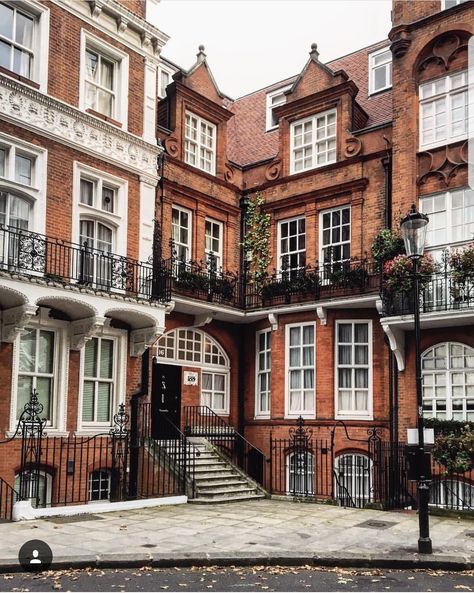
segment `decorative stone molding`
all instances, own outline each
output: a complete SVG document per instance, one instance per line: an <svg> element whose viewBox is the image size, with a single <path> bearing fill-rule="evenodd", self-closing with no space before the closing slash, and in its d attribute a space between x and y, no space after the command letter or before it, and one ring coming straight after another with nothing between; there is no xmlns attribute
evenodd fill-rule
<svg viewBox="0 0 474 593"><path fill-rule="evenodd" d="M0 75L0 110L2 117L24 128L28 128L42 135L50 137L61 143L66 144L118 165L137 174L147 174L158 180L156 161L161 148L99 120L39 92Z"/></svg>
<svg viewBox="0 0 474 593"><path fill-rule="evenodd" d="M417 178L417 186L423 185L432 175L436 177L447 187L450 185L451 181L457 174L460 169L468 167L468 142L467 140L460 146L447 145L444 150L444 158L440 161L437 157L436 151L424 151L418 155L419 159L418 166L419 170L419 174Z"/></svg>
<svg viewBox="0 0 474 593"><path fill-rule="evenodd" d="M117 31L122 34L125 32L128 26L129 20L124 17L125 16L119 15L117 18Z"/></svg>
<svg viewBox="0 0 474 593"><path fill-rule="evenodd" d="M327 313L326 308L322 306L318 306L316 309L316 313L319 319L322 326L326 326L327 324Z"/></svg>
<svg viewBox="0 0 474 593"><path fill-rule="evenodd" d="M422 60L417 71L422 72L431 62L443 66L446 71L449 70L451 62L461 51L468 51L468 40L462 38L458 33L450 32L435 40L431 48L429 55Z"/></svg>
<svg viewBox="0 0 474 593"><path fill-rule="evenodd" d="M147 31L143 31L141 35L141 39L142 47L146 49L148 49L153 46L152 45L152 38L151 34Z"/></svg>
<svg viewBox="0 0 474 593"><path fill-rule="evenodd" d="M282 169L282 163L281 159L277 158L271 163L267 167L265 171L265 177L268 181L272 181L277 179L280 177Z"/></svg>
<svg viewBox="0 0 474 593"><path fill-rule="evenodd" d="M404 29L399 29L401 30L396 31L394 35L390 37L391 41L390 49L394 58L402 58L407 53L412 41L410 32Z"/></svg>
<svg viewBox="0 0 474 593"><path fill-rule="evenodd" d="M349 158L361 154L363 147L361 140L357 137L352 137L346 138L346 146L344 152L344 157Z"/></svg>
<svg viewBox="0 0 474 593"><path fill-rule="evenodd" d="M96 19L99 18L100 14L102 13L103 7L103 3L99 0L90 0L89 5L90 5L91 13L92 18Z"/></svg>
<svg viewBox="0 0 474 593"><path fill-rule="evenodd" d="M272 331L276 331L278 328L278 315L274 313L268 313L268 319L271 326Z"/></svg>
<svg viewBox="0 0 474 593"><path fill-rule="evenodd" d="M179 144L177 138L173 136L168 136L164 141L164 148L165 150L170 156L177 157L179 152Z"/></svg>
<svg viewBox="0 0 474 593"><path fill-rule="evenodd" d="M208 315L209 314L200 314L194 316L194 327L202 327L209 324L213 321L214 318L212 314Z"/></svg>
<svg viewBox="0 0 474 593"><path fill-rule="evenodd" d="M70 350L80 350L85 346L86 342L92 339L104 326L109 321L105 317L97 316L77 320L70 322Z"/></svg>
<svg viewBox="0 0 474 593"><path fill-rule="evenodd" d="M235 169L228 163L225 164L224 178L227 182L231 183L234 181Z"/></svg>
<svg viewBox="0 0 474 593"><path fill-rule="evenodd" d="M27 324L31 318L35 316L38 309L36 305L25 304L2 311L2 331L1 333L3 342L13 343L20 332Z"/></svg>
<svg viewBox="0 0 474 593"><path fill-rule="evenodd" d="M138 357L142 355L148 347L152 346L156 341L164 332L164 328L156 326L133 330L130 333L130 356L134 357Z"/></svg>
<svg viewBox="0 0 474 593"><path fill-rule="evenodd" d="M405 369L405 333L403 330L392 327L386 323L382 323L382 327L384 331L388 338L390 347L394 354L397 362L398 370L403 372Z"/></svg>

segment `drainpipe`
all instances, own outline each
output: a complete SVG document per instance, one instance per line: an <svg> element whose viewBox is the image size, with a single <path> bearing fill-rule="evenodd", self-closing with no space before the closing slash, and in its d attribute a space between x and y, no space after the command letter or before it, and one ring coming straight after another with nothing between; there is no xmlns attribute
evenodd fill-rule
<svg viewBox="0 0 474 593"><path fill-rule="evenodd" d="M141 360L142 364L141 373L141 383L139 389L131 396L130 405L130 443L129 486L128 499L137 499L138 468L139 458L139 441L138 418L138 410L139 400L144 396L148 394L149 386L149 370L150 350L148 347L143 354Z"/></svg>
<svg viewBox="0 0 474 593"><path fill-rule="evenodd" d="M387 152L387 155L381 161L384 168L385 175L384 192L385 199L384 210L384 224L385 228L391 229L392 225L392 156L390 152Z"/></svg>
<svg viewBox="0 0 474 593"><path fill-rule="evenodd" d="M247 276L244 270L246 263L246 255L243 246L243 241L246 233L247 211L249 201L247 194L243 194L240 199L239 205L241 210L240 221L240 277L241 287L240 296L242 305L245 306L246 288L246 284ZM245 388L247 383L245 375L246 364L245 363L245 348L240 347L239 352L238 363L239 367L238 378L238 416L237 421L238 431L243 435L245 423L245 406L244 399ZM240 324L239 331L239 344L245 344L245 326Z"/></svg>

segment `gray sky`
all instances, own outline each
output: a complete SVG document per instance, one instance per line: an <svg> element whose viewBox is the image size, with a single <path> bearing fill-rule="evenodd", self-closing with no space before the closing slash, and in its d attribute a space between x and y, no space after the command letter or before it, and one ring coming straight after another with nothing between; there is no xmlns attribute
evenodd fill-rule
<svg viewBox="0 0 474 593"><path fill-rule="evenodd" d="M208 61L217 83L223 92L235 98L300 72L307 59L312 41L317 43L321 61L326 62L386 38L391 27L390 18L391 0L162 0L153 10L152 23L172 37L164 47L163 56L187 69L193 64L200 44L205 46Z"/></svg>

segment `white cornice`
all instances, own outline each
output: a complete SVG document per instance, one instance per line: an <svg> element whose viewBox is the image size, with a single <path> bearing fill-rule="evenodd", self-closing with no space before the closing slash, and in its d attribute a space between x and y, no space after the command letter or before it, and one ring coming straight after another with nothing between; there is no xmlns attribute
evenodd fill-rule
<svg viewBox="0 0 474 593"><path fill-rule="evenodd" d="M160 30L132 12L114 0L98 0L94 3L86 1L56 0L50 0L76 16L89 23L139 54L158 60L161 50L170 37ZM151 41L144 44L143 39Z"/></svg>
<svg viewBox="0 0 474 593"><path fill-rule="evenodd" d="M158 181L157 158L163 149L138 137L123 131L110 124L103 122L68 105L41 93L27 86L0 75L0 119L4 119L41 135L49 137L60 143L68 145L139 175L146 175Z"/></svg>

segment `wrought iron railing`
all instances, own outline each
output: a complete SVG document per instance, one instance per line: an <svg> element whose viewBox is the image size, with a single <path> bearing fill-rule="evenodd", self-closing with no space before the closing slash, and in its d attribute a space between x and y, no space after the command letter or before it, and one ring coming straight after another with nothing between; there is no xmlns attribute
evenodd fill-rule
<svg viewBox="0 0 474 593"><path fill-rule="evenodd" d="M13 487L0 477L0 521L11 521L12 519L13 505L15 501L19 499L19 494L15 491Z"/></svg>
<svg viewBox="0 0 474 593"><path fill-rule="evenodd" d="M62 284L75 284L95 290L152 300L165 302L170 299L170 279L162 262L157 260L153 264L139 261L92 247L87 242L77 244L49 237L23 229L0 225L0 270L14 272L29 276L34 276Z"/></svg>
<svg viewBox="0 0 474 593"><path fill-rule="evenodd" d="M242 309L256 309L264 307L350 296L380 291L380 274L376 265L366 259L328 263L291 270L286 269L274 272L257 280L246 269L241 273L226 272L217 268L212 253L206 262L196 262L180 260L173 257L166 261L166 268L171 280L172 293L188 297L231 306Z"/></svg>
<svg viewBox="0 0 474 593"><path fill-rule="evenodd" d="M184 411L184 434L189 437L201 437L205 438L236 466L242 470L260 485L264 484L265 462L265 456L263 452L252 444L232 426L207 406L185 406Z"/></svg>
<svg viewBox="0 0 474 593"><path fill-rule="evenodd" d="M420 281L421 289L419 297L419 306L422 313L465 310L474 308L474 273L461 274L447 268L429 275L420 275ZM382 287L383 314L387 316L406 315L413 314L415 303L413 290L409 288L404 290L389 287L383 280Z"/></svg>

